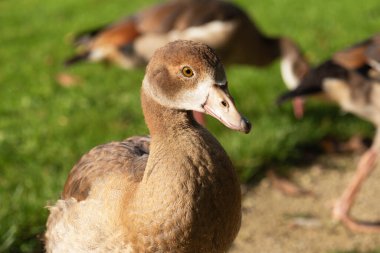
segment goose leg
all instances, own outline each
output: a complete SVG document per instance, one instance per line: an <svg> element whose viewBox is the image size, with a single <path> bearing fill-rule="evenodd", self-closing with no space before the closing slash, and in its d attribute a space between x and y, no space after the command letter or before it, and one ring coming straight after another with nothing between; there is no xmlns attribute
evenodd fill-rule
<svg viewBox="0 0 380 253"><path fill-rule="evenodd" d="M292 102L293 106L293 111L296 118L299 119L303 118L304 112L304 99L300 97L295 97Z"/></svg>
<svg viewBox="0 0 380 253"><path fill-rule="evenodd" d="M206 124L205 115L203 113L199 112L193 111L193 116L194 118L200 125L205 126Z"/></svg>
<svg viewBox="0 0 380 253"><path fill-rule="evenodd" d="M336 203L333 210L333 217L341 222L345 225L351 230L355 232L374 232L372 233L380 232L380 223L373 223L354 220L349 214L350 210L359 191L362 184L365 180L371 173L375 169L378 156L378 151L372 148L361 157L358 165L357 170L352 180L348 186L345 190L341 197Z"/></svg>
<svg viewBox="0 0 380 253"><path fill-rule="evenodd" d="M288 179L279 176L274 170L275 169L269 169L267 173L267 177L268 177L273 187L278 190L285 195L295 197L309 195L307 196L312 196L315 194L312 192L304 189Z"/></svg>

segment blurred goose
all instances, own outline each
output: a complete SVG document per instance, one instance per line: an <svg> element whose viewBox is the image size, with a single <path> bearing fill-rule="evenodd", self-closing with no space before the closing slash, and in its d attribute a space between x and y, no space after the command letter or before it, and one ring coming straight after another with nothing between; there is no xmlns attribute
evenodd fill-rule
<svg viewBox="0 0 380 253"><path fill-rule="evenodd" d="M145 65L151 57L154 51L168 42L180 39L192 40L205 43L215 49L225 64L246 64L261 67L267 66L281 57L281 71L283 79L289 89L294 89L300 80L308 70L308 63L296 43L286 37L269 37L262 33L244 11L232 3L218 0L176 0L154 6L118 22L78 35L75 41L78 48L78 53L67 60L66 66L86 60L91 61L106 61L115 63L122 67L127 69ZM295 114L300 117L303 113L301 100L295 102Z"/></svg>
<svg viewBox="0 0 380 253"><path fill-rule="evenodd" d="M362 184L369 175L375 169L380 151L380 84L379 73L376 68L380 54L379 48L377 44L379 37L374 37L334 55L332 59L327 61L313 69L308 73L295 90L286 93L279 98L278 102L281 103L297 96L303 96L321 93L339 104L345 110L373 123L377 130L372 144L368 151L363 154L357 166L356 174L340 198L336 203L333 210L333 216L344 223L348 228L354 231L371 232L380 232L380 225L378 224L358 221L349 216L350 210L359 191Z"/></svg>
<svg viewBox="0 0 380 253"><path fill-rule="evenodd" d="M365 78L378 79L380 80L380 35L377 34L350 47L334 53L332 57L313 69L312 73L303 76L303 80L299 81L297 88L285 93L279 97L278 102L281 103L289 98L300 97L307 95L310 93L314 93L322 91L322 84L323 80L332 77L341 77L350 71L354 71L360 74Z"/></svg>
<svg viewBox="0 0 380 253"><path fill-rule="evenodd" d="M241 196L239 184L233 165L220 143L204 128L197 123L189 111L193 110L212 115L229 128L247 133L250 131L250 123L238 112L228 91L227 82L223 66L212 49L201 43L186 41L175 41L156 51L147 67L141 90L141 98L144 115L151 137L132 137L122 142L113 142L96 147L81 158L71 171L64 187L61 199L54 206L50 207L50 215L47 222L46 249L50 252L226 252L231 245L239 229L241 220Z"/></svg>

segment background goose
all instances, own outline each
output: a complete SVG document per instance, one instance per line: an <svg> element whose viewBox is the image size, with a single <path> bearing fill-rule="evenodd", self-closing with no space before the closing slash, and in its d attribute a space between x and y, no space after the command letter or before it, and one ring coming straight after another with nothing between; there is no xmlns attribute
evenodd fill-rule
<svg viewBox="0 0 380 253"><path fill-rule="evenodd" d="M299 83L298 87L290 92L288 92L279 97L278 102L281 103L287 99L319 92L323 90L323 86L322 84L325 79L332 78L341 78L345 79L349 72L353 71L359 74L364 78L376 79L380 80L380 35L375 35L350 47L334 53L332 57L313 69L310 73L304 76L303 80Z"/></svg>
<svg viewBox="0 0 380 253"><path fill-rule="evenodd" d="M269 37L260 31L254 23L242 9L232 3L218 0L175 0L166 3L154 6L117 22L79 35L75 40L79 53L68 59L65 64L70 65L84 60L95 61L107 61L115 63L124 68L131 68L145 65L151 57L154 51L168 42L180 39L192 40L205 43L215 49L225 64L246 64L261 67L267 66L281 57L281 71L284 82L289 89L294 89L300 80L308 70L308 63L296 43L289 38L281 37ZM301 100L297 99L294 107L296 116L301 117L303 112Z"/></svg>
<svg viewBox="0 0 380 253"><path fill-rule="evenodd" d="M353 47L338 53L331 59L311 70L305 77L296 89L281 96L278 101L280 103L297 96L303 96L323 93L329 98L338 103L343 109L369 121L375 125L376 129L376 133L372 144L368 151L363 154L358 164L355 176L340 198L336 203L333 210L333 214L335 218L341 221L351 229L355 231L372 232L380 232L380 224L370 223L357 221L350 217L349 213L352 206L362 184L376 166L380 150L380 79L376 78L378 75L377 69L370 67L374 65L374 59L378 59L374 53L378 48L373 39L370 39Z"/></svg>
<svg viewBox="0 0 380 253"><path fill-rule="evenodd" d="M239 183L231 161L218 141L204 128L195 121L189 109L210 114L232 129L249 133L250 123L239 114L228 91L227 82L223 67L213 50L204 44L187 41L175 41L160 49L155 53L147 67L141 91L142 107L151 138L143 137L133 137L121 142L114 142L96 147L82 157L72 170L66 182L61 198L50 210L50 215L47 223L46 246L48 252L227 252L239 229L241 217L241 200Z"/></svg>

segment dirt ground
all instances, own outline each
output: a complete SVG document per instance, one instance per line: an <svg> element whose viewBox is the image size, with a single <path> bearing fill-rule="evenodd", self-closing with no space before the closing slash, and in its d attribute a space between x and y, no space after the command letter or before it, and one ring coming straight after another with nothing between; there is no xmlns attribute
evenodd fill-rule
<svg viewBox="0 0 380 253"><path fill-rule="evenodd" d="M304 188L312 191L315 196L292 197L286 196L272 187L268 179L264 179L257 185L248 189L243 198L243 217L241 229L230 252L235 253L301 253L362 252L380 252L380 234L356 234L349 231L342 225L332 220L331 209L334 202L340 195L352 176L360 155L349 155L326 155L321 157L312 165L296 169L290 178ZM355 217L361 220L373 221L380 220L380 166L378 166L362 188L352 212Z"/></svg>

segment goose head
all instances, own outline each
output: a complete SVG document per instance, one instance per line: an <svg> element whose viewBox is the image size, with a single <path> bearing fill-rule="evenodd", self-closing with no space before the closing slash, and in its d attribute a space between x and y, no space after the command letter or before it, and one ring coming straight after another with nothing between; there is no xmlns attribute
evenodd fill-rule
<svg viewBox="0 0 380 253"><path fill-rule="evenodd" d="M280 49L282 57L281 62L281 73L285 84L289 90L295 90L300 84L303 79L310 69L309 63L296 43L288 38L284 37L280 39ZM293 107L294 115L298 118L302 118L304 113L304 99L299 97L298 97L293 100Z"/></svg>
<svg viewBox="0 0 380 253"><path fill-rule="evenodd" d="M247 133L251 130L251 125L248 120L239 113L235 106L234 101L228 90L228 84L222 63L210 47L201 43L189 41L174 41L159 49L155 52L147 67L145 76L143 82L143 91L159 104L165 107L178 110L196 111L208 114L217 119L231 129Z"/></svg>

